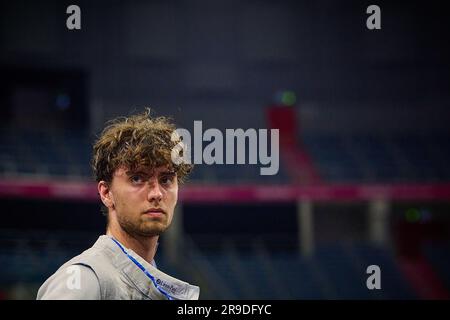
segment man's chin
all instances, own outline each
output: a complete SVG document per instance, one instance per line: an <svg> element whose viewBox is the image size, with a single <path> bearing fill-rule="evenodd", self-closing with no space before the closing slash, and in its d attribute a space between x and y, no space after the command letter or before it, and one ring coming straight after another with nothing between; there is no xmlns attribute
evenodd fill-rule
<svg viewBox="0 0 450 320"><path fill-rule="evenodd" d="M154 225L150 227L143 227L141 230L141 234L147 236L158 236L162 234L162 233L168 228L162 225L161 226L157 225L157 226Z"/></svg>

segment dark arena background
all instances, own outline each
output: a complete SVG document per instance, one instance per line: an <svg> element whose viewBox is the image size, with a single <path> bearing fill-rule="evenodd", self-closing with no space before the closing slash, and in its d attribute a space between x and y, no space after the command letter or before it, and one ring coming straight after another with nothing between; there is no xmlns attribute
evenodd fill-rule
<svg viewBox="0 0 450 320"><path fill-rule="evenodd" d="M90 167L92 144L107 120L152 108L156 115L172 116L179 127L191 129L195 121L202 121L203 129L279 129L280 168L276 175L260 175L260 165L248 164L220 165L197 164L188 182L181 186L174 224L161 238L156 260L160 270L201 287L200 299L449 299L450 285L450 61L448 15L442 3L431 1L330 1L175 0L165 1L6 1L0 3L0 299L35 299L38 288L61 264L91 246L105 230L105 219L100 212L100 201ZM81 29L68 30L66 8L75 3L81 10ZM374 3L380 8L380 29L369 29L367 8ZM373 266L379 267L380 288L369 287Z"/></svg>

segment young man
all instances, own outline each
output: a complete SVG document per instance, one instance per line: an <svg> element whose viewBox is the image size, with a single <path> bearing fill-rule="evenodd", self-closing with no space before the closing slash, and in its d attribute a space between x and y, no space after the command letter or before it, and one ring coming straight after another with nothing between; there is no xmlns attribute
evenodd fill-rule
<svg viewBox="0 0 450 320"><path fill-rule="evenodd" d="M39 289L36 299L192 299L199 299L199 288L165 274L156 268L154 261L159 235L165 231L171 223L177 201L178 185L191 172L192 166L184 163L176 166L171 159L172 148L180 141L170 141L176 127L166 118L152 118L149 110L141 114L114 120L105 128L94 146L92 165L100 197L107 215L107 226L106 235L102 235L93 246L64 264Z"/></svg>

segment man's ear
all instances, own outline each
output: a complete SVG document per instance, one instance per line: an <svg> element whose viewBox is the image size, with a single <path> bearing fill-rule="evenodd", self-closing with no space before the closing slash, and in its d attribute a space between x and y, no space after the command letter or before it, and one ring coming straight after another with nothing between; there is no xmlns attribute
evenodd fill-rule
<svg viewBox="0 0 450 320"><path fill-rule="evenodd" d="M100 181L98 184L98 191L101 198L101 200L105 206L109 209L114 209L114 201L113 196L111 192L109 184L105 181Z"/></svg>

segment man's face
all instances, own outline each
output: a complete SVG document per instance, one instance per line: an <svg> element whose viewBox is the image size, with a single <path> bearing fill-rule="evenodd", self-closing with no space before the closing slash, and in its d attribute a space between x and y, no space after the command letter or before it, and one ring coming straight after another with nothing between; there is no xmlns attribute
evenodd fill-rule
<svg viewBox="0 0 450 320"><path fill-rule="evenodd" d="M111 196L113 203L113 207L110 211L110 219L116 219L120 226L130 235L149 236L158 235L165 231L172 221L175 206L177 202L178 190L178 186L176 173L164 167L160 167L153 170L148 168L144 168L131 172L121 166L114 173L110 188Z"/></svg>

